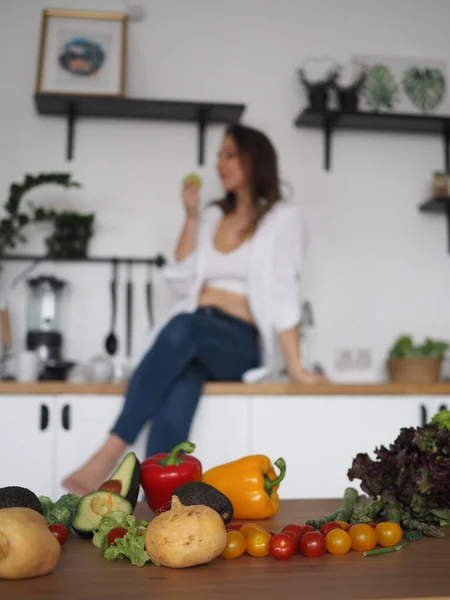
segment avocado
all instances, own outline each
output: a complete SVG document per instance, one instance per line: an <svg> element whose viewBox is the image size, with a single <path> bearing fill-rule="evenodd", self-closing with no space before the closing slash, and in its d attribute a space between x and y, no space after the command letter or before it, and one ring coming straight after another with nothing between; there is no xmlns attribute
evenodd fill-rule
<svg viewBox="0 0 450 600"><path fill-rule="evenodd" d="M133 511L132 505L124 498L118 494L106 491L94 491L81 498L76 515L75 515L72 526L74 530L79 536L88 538L93 536L94 531L97 530L102 517L109 512L121 511L127 515L131 515Z"/></svg>
<svg viewBox="0 0 450 600"><path fill-rule="evenodd" d="M174 493L179 499L184 506L199 505L205 505L215 510L222 518L225 524L229 523L233 517L234 509L232 503L224 494L214 487L204 482L193 481L184 484L178 487Z"/></svg>
<svg viewBox="0 0 450 600"><path fill-rule="evenodd" d="M26 488L18 486L10 486L6 487L0 488L0 509L5 508L23 507L33 509L43 515L43 508L37 495L30 490Z"/></svg>
<svg viewBox="0 0 450 600"><path fill-rule="evenodd" d="M136 506L140 487L140 463L134 452L129 452L123 459L108 481L120 482L121 488L119 494L127 500L132 505L133 511ZM106 484L102 484L102 487Z"/></svg>

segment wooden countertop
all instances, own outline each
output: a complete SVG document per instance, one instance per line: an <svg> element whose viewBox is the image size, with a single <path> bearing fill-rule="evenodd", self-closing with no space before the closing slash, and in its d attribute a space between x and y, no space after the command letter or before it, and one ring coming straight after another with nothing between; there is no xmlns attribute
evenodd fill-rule
<svg viewBox="0 0 450 600"><path fill-rule="evenodd" d="M150 565L135 567L124 561L112 563L105 561L100 551L90 541L71 536L63 549L61 560L53 573L45 577L21 581L0 581L0 598L7 600L49 600L58 598L84 600L154 600L158 599L171 600L229 600L233 598L244 598L248 600L272 600L276 598L295 598L329 600L375 600L450 599L450 579L448 575L448 566L450 562L450 534L446 538L418 540L399 552L364 558L361 553L351 551L345 556L326 555L320 558L311 559L298 555L287 561L277 561L271 557L253 558L247 555L228 561L219 558L209 564L193 568L176 570ZM279 513L273 520L261 522L269 529L278 531L288 523L304 523L306 519L320 516L336 509L339 500L294 500L282 501ZM139 505L136 511L138 518L151 518L149 509L144 505Z"/></svg>
<svg viewBox="0 0 450 600"><path fill-rule="evenodd" d="M384 383L376 384L338 384L328 383L311 386L307 385L284 383L261 383L255 384L239 383L210 383L205 386L205 394L216 395L311 395L416 395L450 395L450 382L443 382L429 385ZM0 382L0 395L12 395L16 394L25 395L39 394L54 395L68 394L77 395L81 394L100 395L122 395L126 389L126 383L88 384L80 384L61 382L39 382L31 383L9 382Z"/></svg>

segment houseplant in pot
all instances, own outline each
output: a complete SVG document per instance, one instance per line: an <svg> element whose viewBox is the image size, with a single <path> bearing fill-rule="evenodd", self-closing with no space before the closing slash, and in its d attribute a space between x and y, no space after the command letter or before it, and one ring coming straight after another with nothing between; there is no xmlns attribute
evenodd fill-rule
<svg viewBox="0 0 450 600"><path fill-rule="evenodd" d="M387 362L387 368L390 380L397 383L434 383L439 381L443 359L450 345L445 341L428 338L421 344L416 345L411 336L403 335L398 338L390 349Z"/></svg>

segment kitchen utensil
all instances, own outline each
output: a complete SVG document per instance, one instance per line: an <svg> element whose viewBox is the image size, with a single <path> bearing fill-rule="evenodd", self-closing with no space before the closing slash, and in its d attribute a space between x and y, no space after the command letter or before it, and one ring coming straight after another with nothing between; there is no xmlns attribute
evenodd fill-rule
<svg viewBox="0 0 450 600"><path fill-rule="evenodd" d="M132 263L128 261L127 266L127 273L126 296L126 355L128 359L131 357L132 339L132 323L133 301L133 295L132 272Z"/></svg>
<svg viewBox="0 0 450 600"><path fill-rule="evenodd" d="M118 264L117 260L113 260L112 265L112 279L110 284L111 304L111 325L110 332L105 341L105 348L107 353L112 356L117 352L118 346L118 340L115 332L117 309L117 294Z"/></svg>
<svg viewBox="0 0 450 600"><path fill-rule="evenodd" d="M152 328L154 327L153 308L153 298L152 300L153 291L152 274L153 266L150 260L147 264L147 279L145 291L147 312L150 326Z"/></svg>

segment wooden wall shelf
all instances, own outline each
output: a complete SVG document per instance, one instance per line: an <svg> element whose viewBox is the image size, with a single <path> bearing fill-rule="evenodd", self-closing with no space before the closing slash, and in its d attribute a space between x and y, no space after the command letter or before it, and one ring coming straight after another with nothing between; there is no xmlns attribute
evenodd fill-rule
<svg viewBox="0 0 450 600"><path fill-rule="evenodd" d="M35 103L38 113L42 115L65 116L67 120L67 160L71 160L73 156L74 137L76 120L80 117L96 118L133 119L187 122L198 124L198 161L200 165L204 163L205 143L205 129L208 124L228 124L239 121L245 108L243 104L169 100L157 100L122 97L113 97L65 94L36 93L35 98Z"/></svg>
<svg viewBox="0 0 450 600"><path fill-rule="evenodd" d="M295 122L296 127L303 128L317 128L323 130L324 138L324 170L330 170L331 164L331 141L332 133L337 129L365 131L441 135L444 143L444 167L446 172L450 172L450 117L414 115L391 113L345 113L338 111L319 112L306 108L297 118Z"/></svg>

